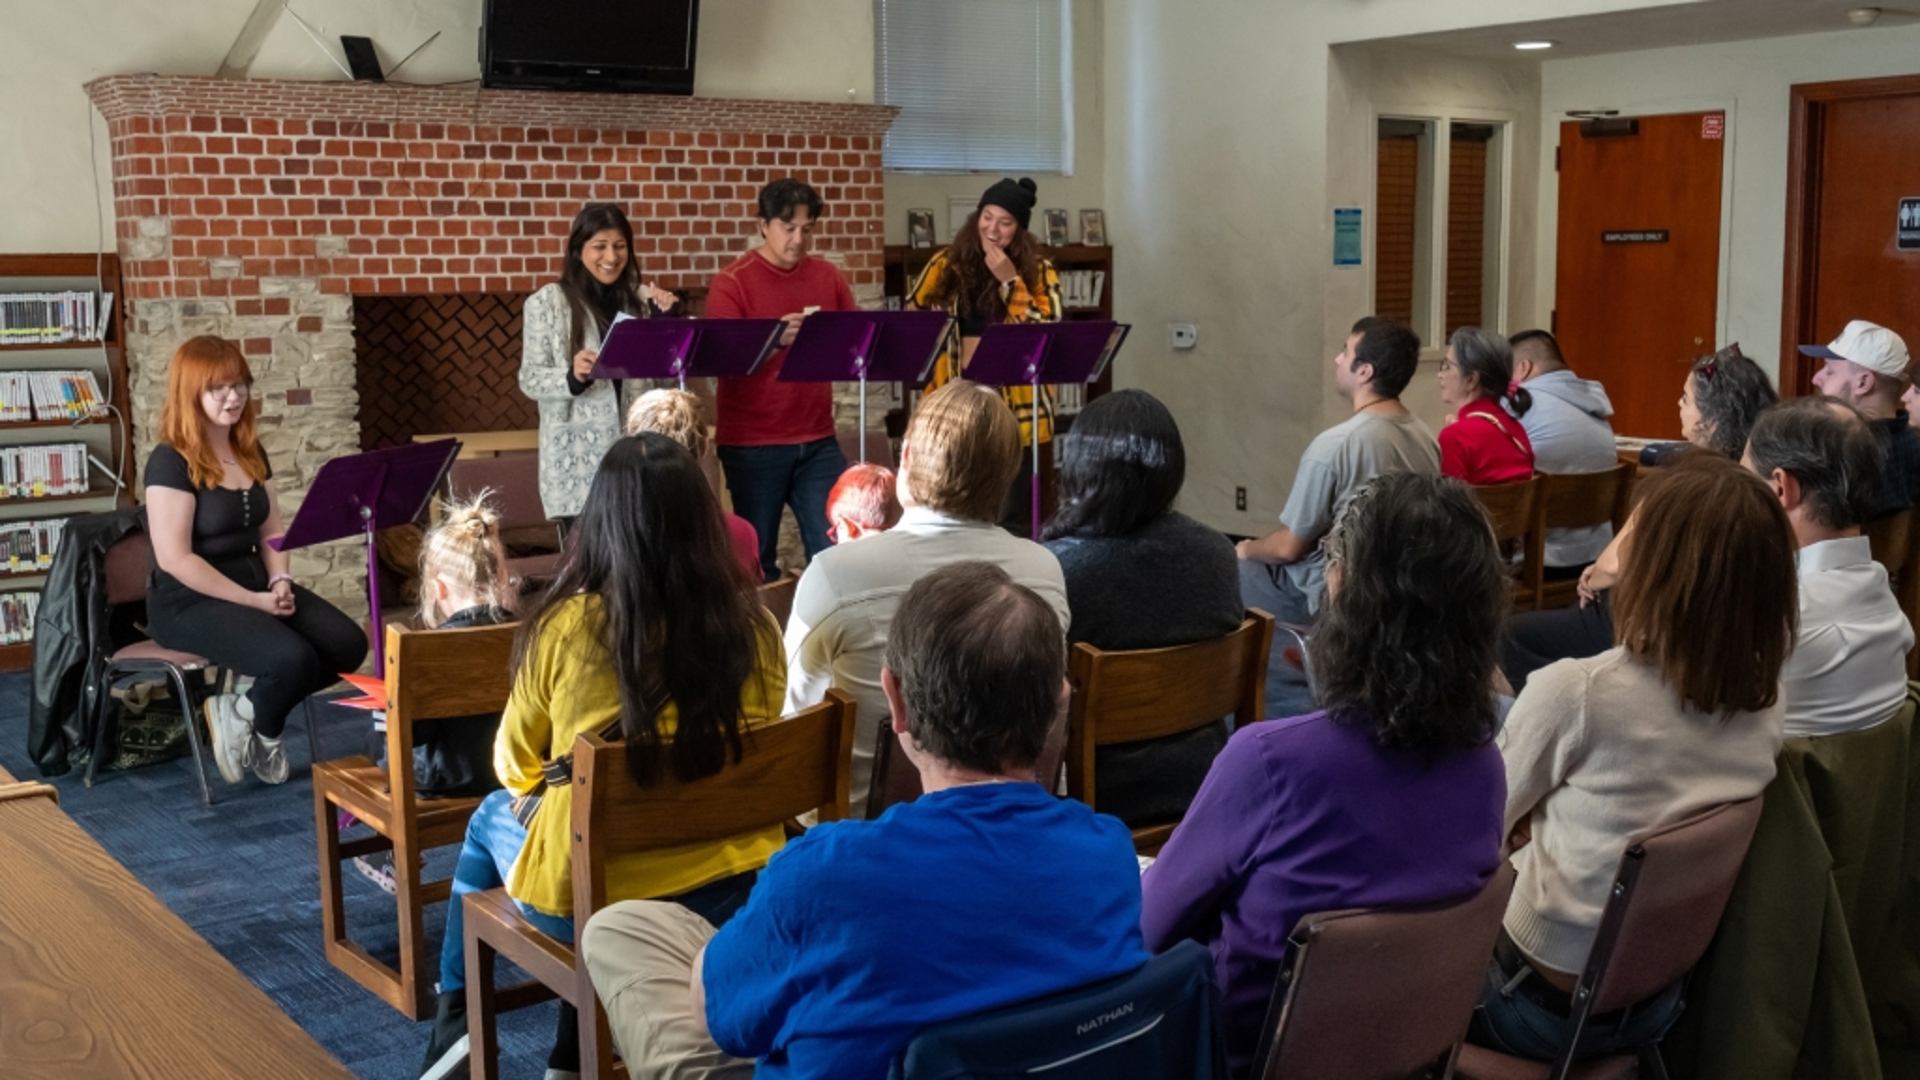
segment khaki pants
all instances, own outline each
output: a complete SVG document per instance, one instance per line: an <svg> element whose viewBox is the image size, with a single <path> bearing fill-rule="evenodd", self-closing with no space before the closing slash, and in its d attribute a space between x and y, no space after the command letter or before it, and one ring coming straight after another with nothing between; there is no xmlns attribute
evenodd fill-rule
<svg viewBox="0 0 1920 1080"><path fill-rule="evenodd" d="M756 1066L754 1060L734 1058L721 1051L694 1016L690 992L693 962L716 929L704 919L675 902L631 901L612 905L595 914L580 935L580 951L609 1018L611 1030L631 1078L645 1080L750 1080Z"/></svg>

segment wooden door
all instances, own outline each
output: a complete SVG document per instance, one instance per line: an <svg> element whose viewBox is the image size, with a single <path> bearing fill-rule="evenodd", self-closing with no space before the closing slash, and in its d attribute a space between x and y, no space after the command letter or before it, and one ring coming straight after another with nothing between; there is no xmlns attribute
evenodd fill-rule
<svg viewBox="0 0 1920 1080"><path fill-rule="evenodd" d="M1790 156L1787 262L1783 311L1782 370L1788 392L1811 393L1811 377L1822 361L1798 355L1797 345L1830 342L1851 319L1866 319L1901 333L1911 347L1920 346L1920 248L1899 246L1902 201L1920 198L1920 76L1794 86Z"/></svg>
<svg viewBox="0 0 1920 1080"><path fill-rule="evenodd" d="M1562 123L1560 137L1559 212L1555 328L1565 356L1579 375L1603 382L1615 406L1614 429L1624 435L1679 438L1678 402L1688 368L1697 357L1715 351L1720 246L1724 113L1637 117L1637 133L1583 134L1581 122Z"/></svg>

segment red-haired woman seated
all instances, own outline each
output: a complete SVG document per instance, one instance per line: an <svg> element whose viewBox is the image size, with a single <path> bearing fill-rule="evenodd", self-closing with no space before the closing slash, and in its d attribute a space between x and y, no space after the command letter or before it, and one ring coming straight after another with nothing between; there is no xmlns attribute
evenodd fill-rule
<svg viewBox="0 0 1920 1080"><path fill-rule="evenodd" d="M289 776L281 737L289 711L309 695L337 681L338 673L355 670L367 656L368 641L358 624L291 578L288 555L274 550L266 542L284 533L268 457L259 443L250 369L234 342L203 335L182 344L171 361L158 443L147 463L145 498L155 563L147 596L149 629L161 646L201 655L220 667L254 678L243 693L217 695L205 702L216 762L223 779L236 784L249 765L264 783L279 784Z"/></svg>

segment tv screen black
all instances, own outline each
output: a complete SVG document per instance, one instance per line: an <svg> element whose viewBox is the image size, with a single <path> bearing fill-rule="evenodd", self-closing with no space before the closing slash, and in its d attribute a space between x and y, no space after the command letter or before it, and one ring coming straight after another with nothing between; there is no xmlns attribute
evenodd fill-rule
<svg viewBox="0 0 1920 1080"><path fill-rule="evenodd" d="M481 39L483 82L486 86L648 93L692 94L699 0L486 0Z"/></svg>

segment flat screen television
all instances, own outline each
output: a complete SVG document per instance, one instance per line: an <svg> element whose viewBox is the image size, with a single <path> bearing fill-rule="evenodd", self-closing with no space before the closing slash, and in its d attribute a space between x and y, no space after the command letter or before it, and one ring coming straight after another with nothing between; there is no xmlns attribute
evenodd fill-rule
<svg viewBox="0 0 1920 1080"><path fill-rule="evenodd" d="M484 86L582 91L691 95L693 87L699 0L485 0L481 38L482 81Z"/></svg>

